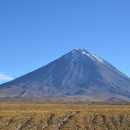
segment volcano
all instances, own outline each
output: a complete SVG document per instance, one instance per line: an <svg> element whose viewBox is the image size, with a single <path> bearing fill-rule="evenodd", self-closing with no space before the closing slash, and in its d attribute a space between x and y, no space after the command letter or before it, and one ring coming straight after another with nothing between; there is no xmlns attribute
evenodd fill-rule
<svg viewBox="0 0 130 130"><path fill-rule="evenodd" d="M0 85L0 98L3 99L3 98L8 99L27 99L31 101L33 99L37 99L41 101L56 101L54 102L61 101L66 101L85 102L89 101L102 102L129 102L130 100L130 78L118 70L105 60L94 54L92 54L87 51L83 49L79 49L77 50L75 49L70 52L64 55L58 59L34 71L15 79L11 81Z"/></svg>

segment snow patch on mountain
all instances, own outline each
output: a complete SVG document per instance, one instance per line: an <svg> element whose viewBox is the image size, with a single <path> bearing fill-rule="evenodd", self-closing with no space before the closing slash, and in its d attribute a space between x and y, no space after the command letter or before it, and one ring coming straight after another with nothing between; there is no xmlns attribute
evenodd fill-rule
<svg viewBox="0 0 130 130"><path fill-rule="evenodd" d="M86 57L94 61L95 63L97 61L101 63L104 63L104 60L96 55L94 54L89 53L89 52L84 49L75 49L73 50L64 57L67 59L71 59L73 61L78 61L82 59L83 58L84 59Z"/></svg>
<svg viewBox="0 0 130 130"><path fill-rule="evenodd" d="M90 54L83 50L82 53L83 54L87 56L93 60L94 60L94 59L91 54Z"/></svg>
<svg viewBox="0 0 130 130"><path fill-rule="evenodd" d="M105 61L96 55L92 54L93 57L99 61L99 62L104 63L104 62Z"/></svg>

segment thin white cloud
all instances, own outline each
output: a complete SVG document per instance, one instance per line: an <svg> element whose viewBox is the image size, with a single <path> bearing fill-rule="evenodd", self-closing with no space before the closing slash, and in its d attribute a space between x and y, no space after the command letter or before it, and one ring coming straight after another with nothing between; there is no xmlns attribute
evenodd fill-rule
<svg viewBox="0 0 130 130"><path fill-rule="evenodd" d="M6 81L13 80L13 78L4 74L0 74L0 81Z"/></svg>

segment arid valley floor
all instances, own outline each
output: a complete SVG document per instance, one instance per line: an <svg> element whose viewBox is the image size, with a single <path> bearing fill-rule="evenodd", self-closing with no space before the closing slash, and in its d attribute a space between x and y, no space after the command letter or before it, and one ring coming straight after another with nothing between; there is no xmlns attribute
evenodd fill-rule
<svg viewBox="0 0 130 130"><path fill-rule="evenodd" d="M1 103L0 106L0 130L130 130L130 105L97 105L77 104L41 104L17 103Z"/></svg>

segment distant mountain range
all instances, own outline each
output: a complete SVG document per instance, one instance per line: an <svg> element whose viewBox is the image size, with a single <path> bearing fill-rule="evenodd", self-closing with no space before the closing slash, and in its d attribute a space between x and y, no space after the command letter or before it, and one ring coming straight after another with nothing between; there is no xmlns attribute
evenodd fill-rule
<svg viewBox="0 0 130 130"><path fill-rule="evenodd" d="M93 101L98 102L130 102L130 78L125 75L118 70L106 61L98 56L90 53L83 49L75 49L70 52L64 55L58 59L52 62L47 65L27 74L20 77L12 81L0 85L0 100L4 101L9 100L17 100L40 101L52 101L56 102L60 101L64 102L89 102Z"/></svg>

